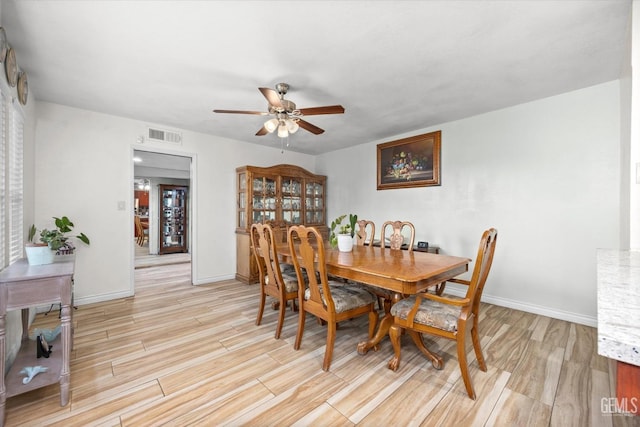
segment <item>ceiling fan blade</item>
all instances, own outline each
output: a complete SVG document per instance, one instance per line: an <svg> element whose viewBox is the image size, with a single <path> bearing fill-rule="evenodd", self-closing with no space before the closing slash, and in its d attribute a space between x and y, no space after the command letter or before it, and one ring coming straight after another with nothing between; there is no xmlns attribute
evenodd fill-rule
<svg viewBox="0 0 640 427"><path fill-rule="evenodd" d="M297 122L300 127L316 135L324 133L324 130L304 120L301 119L297 121Z"/></svg>
<svg viewBox="0 0 640 427"><path fill-rule="evenodd" d="M217 109L212 111L215 113L222 113L241 114L262 115L267 115L270 113L266 112L253 111L233 110L219 110Z"/></svg>
<svg viewBox="0 0 640 427"><path fill-rule="evenodd" d="M259 89L263 96L268 100L269 104L275 107L284 108L281 102L280 98L278 94L275 90L269 88L265 88L261 87Z"/></svg>
<svg viewBox="0 0 640 427"><path fill-rule="evenodd" d="M313 115L336 114L340 114L344 113L345 109L340 105L332 105L334 106L315 107L298 109L302 114L306 116Z"/></svg>
<svg viewBox="0 0 640 427"><path fill-rule="evenodd" d="M255 136L263 136L269 133L267 129L264 126L260 128L259 131L256 132Z"/></svg>

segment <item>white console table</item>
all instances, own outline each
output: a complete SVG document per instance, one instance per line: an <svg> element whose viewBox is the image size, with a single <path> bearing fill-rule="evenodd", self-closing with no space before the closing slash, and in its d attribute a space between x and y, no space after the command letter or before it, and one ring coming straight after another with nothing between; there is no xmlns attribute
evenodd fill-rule
<svg viewBox="0 0 640 427"><path fill-rule="evenodd" d="M0 377L0 426L4 425L5 402L7 398L59 382L61 407L67 405L69 398L70 374L70 352L72 345L72 331L71 314L73 302L73 277L75 264L73 260L45 265L30 266L25 258L11 265L0 272L0 372L4 374L5 368L6 339L5 332L7 311L22 309L22 342L20 350L8 373ZM61 304L61 334L52 342L53 350L49 358L36 358L36 342L28 339L28 329L29 307L48 305L49 304ZM28 384L23 384L22 379L26 376L19 373L25 366L35 366L37 365L46 366L48 370L35 376Z"/></svg>

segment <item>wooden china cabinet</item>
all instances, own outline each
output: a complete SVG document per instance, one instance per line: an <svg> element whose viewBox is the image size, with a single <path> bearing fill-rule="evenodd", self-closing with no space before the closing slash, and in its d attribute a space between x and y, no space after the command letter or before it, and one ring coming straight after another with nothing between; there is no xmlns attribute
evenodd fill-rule
<svg viewBox="0 0 640 427"><path fill-rule="evenodd" d="M182 252L188 252L187 239L187 228L188 224L187 220L188 208L187 202L188 192L188 187L184 186L166 185L160 185L160 205L159 236L160 242L159 253L164 254Z"/></svg>
<svg viewBox="0 0 640 427"><path fill-rule="evenodd" d="M294 165L282 164L270 167L245 166L237 168L237 211L236 220L237 264L236 279L248 283L253 283L257 281L258 270L252 252L249 233L252 224L269 222L285 226L296 225L315 226L327 239L328 231L326 223L326 176L313 174L302 168Z"/></svg>

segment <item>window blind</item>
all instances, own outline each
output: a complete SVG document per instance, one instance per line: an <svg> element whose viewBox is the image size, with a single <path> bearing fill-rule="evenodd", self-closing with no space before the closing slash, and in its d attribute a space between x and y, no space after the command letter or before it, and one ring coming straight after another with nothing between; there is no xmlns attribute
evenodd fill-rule
<svg viewBox="0 0 640 427"><path fill-rule="evenodd" d="M12 126L9 142L9 173L8 177L9 181L8 185L9 197L9 225L8 229L9 235L9 262L10 264L23 257L24 237L23 214L23 143L24 117L16 98L12 103Z"/></svg>
<svg viewBox="0 0 640 427"><path fill-rule="evenodd" d="M6 255L7 251L6 250L7 242L5 230L5 225L8 223L6 215L6 203L5 178L7 167L5 152L6 152L7 128L7 104L8 100L4 92L0 92L1 116L1 122L0 155L0 264L1 264L0 268L4 268L9 264Z"/></svg>

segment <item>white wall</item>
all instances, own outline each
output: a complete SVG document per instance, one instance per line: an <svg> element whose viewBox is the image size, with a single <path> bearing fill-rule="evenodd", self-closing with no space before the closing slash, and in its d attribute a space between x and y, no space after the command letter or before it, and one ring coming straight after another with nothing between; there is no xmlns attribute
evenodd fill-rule
<svg viewBox="0 0 640 427"><path fill-rule="evenodd" d="M273 149L187 131L183 131L183 145L150 143L138 144L136 138L146 134L146 127L153 124L71 108L51 103L37 103L35 193L35 223L41 227L48 225L52 216L68 215L74 222L77 230L86 233L91 239L91 247L78 246L75 282L75 301L80 304L132 295L133 271L133 168L132 155L134 149L152 149L163 152L194 156L195 174L191 183L193 210L193 280L196 285L235 277L235 167L247 164L262 166L284 163L292 163L314 171L314 160L312 156ZM117 210L118 201L126 201L126 211Z"/></svg>
<svg viewBox="0 0 640 427"><path fill-rule="evenodd" d="M621 148L620 152L621 172L620 180L621 184L620 207L620 249L626 249L630 248L631 242L631 218L638 218L637 214L631 211L631 191L633 187L634 191L640 186L635 185L636 173L635 160L631 156L632 105L633 101L632 94L632 71L631 67L632 47L632 30L631 23L634 16L630 16L627 34L625 57L622 63L620 80L620 118ZM633 225L634 229L640 221L635 221Z"/></svg>
<svg viewBox="0 0 640 427"><path fill-rule="evenodd" d="M620 211L620 83L616 81L454 122L444 124L317 157L317 172L328 175L328 193L329 221L342 213L354 213L380 224L386 220L409 220L416 226L416 238L441 247L443 253L474 258L482 231L491 226L498 228L499 235L494 264L485 293L485 299L490 302L595 326L596 322L596 247L619 247ZM376 191L376 144L435 130L442 130L441 186Z"/></svg>

